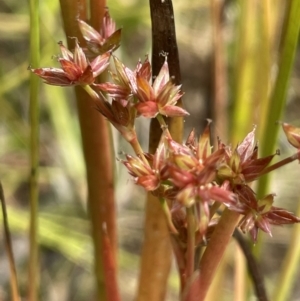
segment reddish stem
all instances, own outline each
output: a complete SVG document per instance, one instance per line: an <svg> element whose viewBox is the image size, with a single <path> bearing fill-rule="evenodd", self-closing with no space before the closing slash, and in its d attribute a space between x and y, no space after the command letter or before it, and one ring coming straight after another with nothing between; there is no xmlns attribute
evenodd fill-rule
<svg viewBox="0 0 300 301"><path fill-rule="evenodd" d="M298 150L297 153L293 154L293 155L282 160L264 169L263 172L258 176L261 176L271 172L281 167L298 159L299 161L300 159L300 150Z"/></svg>
<svg viewBox="0 0 300 301"><path fill-rule="evenodd" d="M112 155L110 127L108 123L103 116L93 109L91 105L92 98L80 87L75 87L77 103L84 155L86 166L88 190L88 205L92 228L92 236L94 245L95 263L95 274L97 282L98 296L98 300L116 301L119 300L116 273L116 253L117 243L116 234L114 188L114 167ZM86 20L86 1L82 0L75 1L71 0L60 0L61 7L65 31L68 38L68 45L71 49L75 40L69 37L77 37L81 45L85 45L78 28L77 19ZM103 11L104 16L104 6L99 6Z"/></svg>
<svg viewBox="0 0 300 301"><path fill-rule="evenodd" d="M200 261L199 274L195 278L193 282L190 287L189 292L184 300L193 301L204 301L209 288L211 283L213 279L218 266L221 260L227 246L234 231L240 215L238 213L225 209L216 228Z"/></svg>

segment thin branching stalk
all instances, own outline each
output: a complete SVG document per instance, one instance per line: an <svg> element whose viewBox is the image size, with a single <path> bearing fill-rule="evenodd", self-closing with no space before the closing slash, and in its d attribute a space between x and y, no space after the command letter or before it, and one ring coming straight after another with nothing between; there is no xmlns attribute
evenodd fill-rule
<svg viewBox="0 0 300 301"><path fill-rule="evenodd" d="M30 240L29 262L28 273L29 271L28 282L28 301L37 301L38 299L39 282L38 243L38 178L39 156L39 106L38 95L39 79L31 73L30 78L30 106L29 110L30 118L30 194L30 223L29 242ZM40 45L39 36L39 0L30 0L30 63L35 66L39 66L39 49Z"/></svg>
<svg viewBox="0 0 300 301"><path fill-rule="evenodd" d="M16 268L13 252L11 238L9 227L6 205L3 188L1 181L0 183L0 200L2 209L3 223L4 234L5 242L5 246L8 257L9 262L10 274L10 279L11 293L12 301L20 301L20 299L18 289L18 284Z"/></svg>

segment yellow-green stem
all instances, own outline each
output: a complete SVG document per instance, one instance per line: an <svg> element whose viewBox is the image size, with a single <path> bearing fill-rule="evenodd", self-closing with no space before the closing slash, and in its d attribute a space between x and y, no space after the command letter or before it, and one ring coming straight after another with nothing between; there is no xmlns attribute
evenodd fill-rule
<svg viewBox="0 0 300 301"><path fill-rule="evenodd" d="M278 71L276 79L274 83L270 100L268 103L268 107L265 111L268 117L264 117L267 121L264 128L261 132L262 134L260 138L261 143L260 145L261 155L266 156L270 154L274 151L275 145L278 135L279 127L275 125L276 121L280 120L284 109L290 76L297 46L300 25L300 21L299 17L300 13L300 0L288 0L290 1L285 1L287 8L280 44L278 66ZM265 195L269 186L270 176L264 176L259 179L258 184L257 193L259 198ZM261 249L261 240L259 235L258 241L254 250L254 254L259 257Z"/></svg>
<svg viewBox="0 0 300 301"><path fill-rule="evenodd" d="M30 118L30 130L31 128L30 137L30 222L29 243L30 247L29 256L29 265L28 270L29 274L28 279L28 301L38 301L39 279L38 246L38 178L39 156L39 107L38 96L39 78L32 74L30 76L30 106L29 110ZM40 44L39 39L39 0L30 0L30 63L35 67L39 65L39 48Z"/></svg>
<svg viewBox="0 0 300 301"><path fill-rule="evenodd" d="M10 274L10 281L11 291L12 301L19 301L20 299L18 290L18 286L17 275L14 257L12 247L11 238L8 221L6 206L3 188L1 181L0 184L0 200L2 209L3 223L4 234L5 242L5 247L6 249L9 262Z"/></svg>
<svg viewBox="0 0 300 301"><path fill-rule="evenodd" d="M192 275L194 271L195 250L195 221L194 210L194 206L191 207L186 209L187 217L187 257L186 276L188 280Z"/></svg>
<svg viewBox="0 0 300 301"><path fill-rule="evenodd" d="M282 264L282 266L277 283L274 291L272 300L277 301L282 301L289 300L292 286L296 284L297 278L295 277L298 270L300 259L300 224L295 224L293 232L289 246L288 251ZM298 204L297 215L300 216L300 200L298 200Z"/></svg>
<svg viewBox="0 0 300 301"><path fill-rule="evenodd" d="M170 210L168 205L165 199L163 198L161 198L159 199L162 207L162 209L166 217L166 219L169 229L171 233L176 235L178 232L174 225L172 221L172 218Z"/></svg>

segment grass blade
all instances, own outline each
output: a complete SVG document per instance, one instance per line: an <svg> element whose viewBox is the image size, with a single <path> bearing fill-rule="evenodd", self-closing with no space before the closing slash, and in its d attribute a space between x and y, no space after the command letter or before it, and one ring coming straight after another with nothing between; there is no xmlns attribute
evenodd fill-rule
<svg viewBox="0 0 300 301"><path fill-rule="evenodd" d="M18 289L18 285L16 269L13 252L12 247L11 238L8 221L6 206L3 188L1 181L0 183L0 199L2 210L4 229L5 245L9 261L10 273L10 281L11 289L12 301L19 301L20 299Z"/></svg>
<svg viewBox="0 0 300 301"><path fill-rule="evenodd" d="M32 74L30 76L30 126L31 130L30 135L30 226L29 235L30 245L29 264L28 301L38 301L39 274L38 253L38 244L37 240L38 232L38 177L39 155L39 105L38 98L39 78ZM39 30L39 0L30 0L30 62L34 67L39 66L39 53L40 49Z"/></svg>

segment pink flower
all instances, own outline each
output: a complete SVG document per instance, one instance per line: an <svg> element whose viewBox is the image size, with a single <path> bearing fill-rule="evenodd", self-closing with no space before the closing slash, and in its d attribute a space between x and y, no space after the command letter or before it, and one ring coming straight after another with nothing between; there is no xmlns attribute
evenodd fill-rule
<svg viewBox="0 0 300 301"><path fill-rule="evenodd" d="M121 29L116 30L116 26L115 23L110 16L108 9L106 9L101 28L99 32L82 20L78 20L79 28L84 38L87 42L88 48L93 55L93 56L97 55L102 54L108 51L114 51L120 46L121 36Z"/></svg>
<svg viewBox="0 0 300 301"><path fill-rule="evenodd" d="M139 61L134 71L131 70L123 64L121 62L117 57L113 56L114 63L116 72L110 72L111 76L113 80L113 83L108 82L94 85L97 89L99 89L104 92L108 93L111 98L119 99L128 100L131 96L137 92L137 83L136 78L138 74L143 77L144 77L148 82L151 76L151 67L147 56L145 60L142 64L141 61Z"/></svg>
<svg viewBox="0 0 300 301"><path fill-rule="evenodd" d="M243 232L249 232L251 237L254 242L256 241L259 229L267 233L272 237L270 225L276 225L291 224L300 222L300 218L299 218L292 213L284 209L273 206L274 198L275 194L270 194L259 200L257 200L255 194L249 186L245 185L240 187L236 192L239 198L239 203L235 206L233 206L229 209L239 212L245 216L239 221L239 226Z"/></svg>
<svg viewBox="0 0 300 301"><path fill-rule="evenodd" d="M230 148L225 146L219 142L219 148L225 150L225 162L219 167L218 172L218 177L223 180L229 180L233 186L236 185L248 183L253 181L257 179L264 170L269 164L273 158L278 153L262 158L258 158L258 146L254 143L255 135L255 127L236 148L232 153Z"/></svg>
<svg viewBox="0 0 300 301"><path fill-rule="evenodd" d="M29 69L43 79L47 84L61 86L85 85L89 85L93 83L96 77L106 69L109 64L110 52L97 56L90 64L82 49L76 39L74 53L70 52L60 41L59 43L61 50L62 56L57 58L60 64L61 64L61 68L45 68Z"/></svg>
<svg viewBox="0 0 300 301"><path fill-rule="evenodd" d="M166 60L162 67L152 86L150 85L149 80L139 73L137 75L137 88L136 95L139 101L136 105L138 112L145 117L150 118L154 118L158 114L160 114L168 117L172 117L185 116L190 114L180 107L176 106L177 101L181 98L183 94L180 90L181 86L175 86L170 80L169 76L169 72L167 60Z"/></svg>

